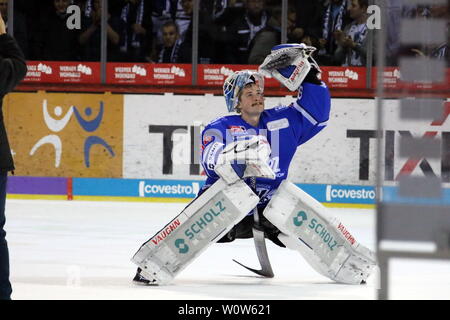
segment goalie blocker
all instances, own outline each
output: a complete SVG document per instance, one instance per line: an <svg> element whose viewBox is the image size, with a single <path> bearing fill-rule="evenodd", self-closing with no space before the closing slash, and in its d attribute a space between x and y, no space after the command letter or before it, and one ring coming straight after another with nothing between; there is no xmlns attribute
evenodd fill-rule
<svg viewBox="0 0 450 320"><path fill-rule="evenodd" d="M221 178L192 202L177 216L148 241L143 244L131 259L141 270L140 274L146 279L146 284L163 285L170 283L177 274L181 271L201 253L231 230L233 226L244 218L257 204L259 199L247 185L241 180L229 185Z"/></svg>
<svg viewBox="0 0 450 320"><path fill-rule="evenodd" d="M336 219L330 218L326 208L312 197L288 181L284 180L262 214L282 232L277 238L288 248L298 251L317 272L337 282L349 284L363 284L370 275L376 266L375 254L367 248L359 244L343 224Z"/></svg>

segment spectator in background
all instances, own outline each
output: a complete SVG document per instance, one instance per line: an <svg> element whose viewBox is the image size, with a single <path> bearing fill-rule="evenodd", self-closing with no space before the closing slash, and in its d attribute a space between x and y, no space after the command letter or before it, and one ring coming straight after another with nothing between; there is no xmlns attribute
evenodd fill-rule
<svg viewBox="0 0 450 320"><path fill-rule="evenodd" d="M352 0L349 10L350 16L353 20L350 24L345 27L344 31L337 30L335 33L335 37L338 44L338 47L335 52L334 56L334 60L343 66L366 66L366 56L368 43L367 40L368 28L366 22L368 17L367 12L368 4L368 0Z"/></svg>
<svg viewBox="0 0 450 320"><path fill-rule="evenodd" d="M296 19L295 24L295 29L291 33L294 38L291 42L299 43L303 37L308 36L308 38L314 38L319 39L322 35L321 24L324 8L320 1L316 0L296 0L292 2L295 4Z"/></svg>
<svg viewBox="0 0 450 320"><path fill-rule="evenodd" d="M308 46L311 46L317 48L319 44L318 43L318 39L317 39L312 36L306 35L301 39L301 43L303 43ZM316 50L313 54L313 58L316 59L315 56L316 58L315 54L318 52Z"/></svg>
<svg viewBox="0 0 450 320"><path fill-rule="evenodd" d="M177 23L181 39L184 40L187 31L191 23L193 10L193 0L176 0L176 5L175 22Z"/></svg>
<svg viewBox="0 0 450 320"><path fill-rule="evenodd" d="M265 27L258 32L257 32L250 45L248 64L258 65L262 63L267 55L270 54L272 47L273 47L281 43L281 29L282 11L280 7L275 7L271 12L270 18ZM292 24L292 20L289 20L289 24L293 25Z"/></svg>
<svg viewBox="0 0 450 320"><path fill-rule="evenodd" d="M208 1L201 1L201 7L204 13L209 15L213 20L216 20L220 18L228 9L234 5L235 1L236 0L212 0Z"/></svg>
<svg viewBox="0 0 450 320"><path fill-rule="evenodd" d="M280 6L275 6L270 11L270 18L266 26L256 34L250 45L250 51L248 63L251 64L261 64L265 58L271 51L271 48L281 43L282 10ZM307 41L309 43L313 43L316 48L318 44L316 38L305 33L304 29L300 28L296 26L296 20L297 12L295 6L288 6L287 18L287 43L299 43Z"/></svg>
<svg viewBox="0 0 450 320"><path fill-rule="evenodd" d="M173 9L172 0L153 0L150 10L151 12L153 38L154 40L153 42L154 48L160 46L163 42L162 27L165 23L173 20Z"/></svg>
<svg viewBox="0 0 450 320"><path fill-rule="evenodd" d="M214 51L214 41L215 36L212 16L206 11L205 7L201 6L199 14L198 50L198 63L205 64L213 63ZM193 26L192 18L193 12L193 0L181 0L181 3L185 12L191 16L188 28L185 32L184 38L180 36L180 49L178 57L178 63L192 63L192 48Z"/></svg>
<svg viewBox="0 0 450 320"><path fill-rule="evenodd" d="M83 2L81 2L84 14L87 17L91 17L92 12L93 8L93 5L92 0L80 0Z"/></svg>
<svg viewBox="0 0 450 320"><path fill-rule="evenodd" d="M78 40L82 47L82 61L100 61L101 51L101 34L100 30L101 26L101 0L92 0L92 7L86 6L86 15L82 17L82 29ZM119 32L120 28L120 17L111 16L108 12L107 27L107 34L108 44L107 61L120 61L120 56L119 48L120 38Z"/></svg>
<svg viewBox="0 0 450 320"><path fill-rule="evenodd" d="M14 12L13 16L14 20L14 37L19 46L26 57L28 57L29 50L28 45L28 35L26 22L27 2L24 0L16 0L14 3ZM8 0L0 0L0 12L2 16L5 23L6 28L6 32L8 32Z"/></svg>
<svg viewBox="0 0 450 320"><path fill-rule="evenodd" d="M8 0L0 0L0 14L2 15L5 25L6 29L7 28L8 6Z"/></svg>
<svg viewBox="0 0 450 320"><path fill-rule="evenodd" d="M246 64L248 63L250 44L256 33L265 27L269 19L269 15L265 6L265 0L244 0L245 8L245 14L235 19L229 29L229 36L230 36L228 44L228 59L227 63Z"/></svg>
<svg viewBox="0 0 450 320"><path fill-rule="evenodd" d="M52 5L53 0L46 0L45 4L37 0L14 0L15 14L18 6L22 8L24 20L20 22L24 24L25 31L24 33L26 41L26 49L23 51L27 60L40 60L42 52L41 33L41 21L43 17L47 15ZM14 33L16 33L17 23L16 16L14 21ZM18 39L15 40L21 45Z"/></svg>
<svg viewBox="0 0 450 320"><path fill-rule="evenodd" d="M447 28L445 33L448 35L449 34L450 15L449 10L449 4L437 4L430 6L430 17L437 19L445 19L447 22ZM448 40L448 36L445 42L429 48L428 55L433 58L440 59L444 59L446 62L448 67L450 63L449 45Z"/></svg>
<svg viewBox="0 0 450 320"><path fill-rule="evenodd" d="M301 43L300 39L304 36L304 31L301 27L297 27L297 13L296 8L292 6L288 8L287 21L287 42L292 43Z"/></svg>
<svg viewBox="0 0 450 320"><path fill-rule="evenodd" d="M122 24L121 29L121 41L120 50L123 56L122 61L138 62L143 62L152 45L151 46L152 38L152 29L151 20L147 15L147 8L144 0L127 0L125 5L122 9L120 14Z"/></svg>
<svg viewBox="0 0 450 320"><path fill-rule="evenodd" d="M321 22L323 19L323 14L325 7L322 0L293 0L293 6L295 9L293 13L289 12L288 19L288 42L297 43L302 43L316 48L320 48L319 41L322 35ZM312 55L315 60L321 65L328 61L322 61L320 56L318 54L318 50L315 50Z"/></svg>
<svg viewBox="0 0 450 320"><path fill-rule="evenodd" d="M40 59L44 60L61 61L76 61L80 60L80 46L78 42L79 31L75 29L71 30L67 28L67 19L69 16L67 13L67 7L73 2L69 0L53 0L53 10L47 14L42 16L40 24L41 28L41 32L39 33L41 53L40 54Z"/></svg>
<svg viewBox="0 0 450 320"><path fill-rule="evenodd" d="M94 9L94 1L96 0L73 0L74 4L80 6L82 13L87 17L91 17ZM108 11L111 15L115 16L120 15L123 7L127 2L127 0L107 0L108 7Z"/></svg>
<svg viewBox="0 0 450 320"><path fill-rule="evenodd" d="M343 30L348 20L346 15L347 11L347 0L329 0L329 3L325 6L325 10L323 18L321 37L319 38L319 42L318 55L323 63L327 65L334 65L335 63L333 60L333 55L337 47L335 32L339 30Z"/></svg>
<svg viewBox="0 0 450 320"><path fill-rule="evenodd" d="M112 16L117 16L121 15L122 11L124 7L129 1L130 0L108 0L108 10ZM143 0L146 4L147 6L147 1L148 2L153 0ZM139 2L141 0L136 0L136 2Z"/></svg>
<svg viewBox="0 0 450 320"><path fill-rule="evenodd" d="M448 60L450 59L448 43L448 36L447 40L441 43L430 45L425 45L418 47L410 49L416 56L424 56L429 57L435 59L441 59L446 61L448 67L450 61ZM426 7L420 8L421 15L426 18L447 20L447 29L445 34L448 34L449 20L449 12L447 4L438 4L432 5ZM435 31L438 32L438 30Z"/></svg>
<svg viewBox="0 0 450 320"><path fill-rule="evenodd" d="M161 49L160 49L157 61L159 63L175 63L179 62L179 51L181 43L180 36L177 24L172 21L168 21L162 26L163 44Z"/></svg>
<svg viewBox="0 0 450 320"><path fill-rule="evenodd" d="M386 36L387 36L386 43L386 62L387 66L398 66L398 59L400 55L414 55L417 53L414 52L415 46L407 45L409 46L400 45L400 38L399 40L401 21L403 19L413 19L420 16L420 7L416 4L410 4L410 1L406 0L391 0L386 3L386 9L387 17L386 22L383 26L387 29Z"/></svg>
<svg viewBox="0 0 450 320"><path fill-rule="evenodd" d="M235 0L213 0L209 1L203 0L201 5L205 13L214 20L211 26L211 31L214 35L214 46L213 61L216 63L227 63L230 61L230 57L231 52L229 46L233 36L230 36L230 27L236 18L237 17L245 16L245 8Z"/></svg>
<svg viewBox="0 0 450 320"><path fill-rule="evenodd" d="M386 3L387 6L386 11L387 17L385 27L386 25L386 62L387 66L392 66L397 65L397 56L399 52L400 44L399 37L400 31L400 27L402 16L402 4L403 0L392 0Z"/></svg>
<svg viewBox="0 0 450 320"><path fill-rule="evenodd" d="M124 5L126 4L127 0L107 0L108 6L108 11L111 15L115 16L120 15L121 12ZM93 0L74 0L75 4L80 6L85 15L85 16L90 17L93 10Z"/></svg>
<svg viewBox="0 0 450 320"><path fill-rule="evenodd" d="M13 38L6 34L6 27L2 18L3 12L0 15L0 300L10 300L12 291L11 284L9 278L9 254L4 227L6 219L5 215L6 189L8 171L14 170L14 164L3 120L2 111L2 100L4 96L14 89L14 88L25 76L27 71L26 62L22 52Z"/></svg>
<svg viewBox="0 0 450 320"><path fill-rule="evenodd" d="M235 0L210 0L212 1L203 0L201 2L201 6L206 13L211 16L216 24L221 27L229 27L237 17L245 14L245 9L242 3L238 2Z"/></svg>

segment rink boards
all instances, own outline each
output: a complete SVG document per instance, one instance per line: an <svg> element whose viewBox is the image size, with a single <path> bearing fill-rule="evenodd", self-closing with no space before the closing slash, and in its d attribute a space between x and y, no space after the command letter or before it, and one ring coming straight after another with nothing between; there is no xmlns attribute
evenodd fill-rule
<svg viewBox="0 0 450 320"><path fill-rule="evenodd" d="M80 178L16 177L9 177L8 186L8 198L33 199L86 200L111 201L176 202L188 202L195 198L204 182L200 180L155 180L133 179L89 178ZM376 202L376 192L375 187L369 186L310 184L295 184L327 207L342 207L373 208ZM397 196L397 187L383 187L383 196L385 200L395 202L416 202L417 200ZM437 204L450 205L450 188L444 188L442 198L434 202Z"/></svg>
<svg viewBox="0 0 450 320"><path fill-rule="evenodd" d="M200 95L149 94L145 95L51 93L39 91L32 93L12 93L4 99L4 116L16 165L15 176L9 182L9 197L72 199L121 199L137 201L188 201L195 197L205 178L199 159L200 149L200 134L203 127L213 119L227 114L222 96ZM375 202L376 158L376 111L374 99L332 99L331 115L327 127L315 137L300 147L294 157L289 172L289 180L299 185L324 204L337 206L372 206ZM444 188L450 189L450 102L443 101L443 117L426 121L400 121L399 101L387 100L385 107L383 155L384 167L383 178L387 186L394 186L400 175L418 175L431 174L442 178ZM428 136L441 141L442 153L440 158L408 159L400 156L399 139L410 136L417 137ZM289 104L296 99L292 96L266 98L266 108Z"/></svg>

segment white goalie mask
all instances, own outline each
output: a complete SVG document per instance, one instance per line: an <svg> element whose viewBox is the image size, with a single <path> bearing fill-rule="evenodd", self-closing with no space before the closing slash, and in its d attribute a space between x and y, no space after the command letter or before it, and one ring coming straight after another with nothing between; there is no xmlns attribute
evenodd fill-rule
<svg viewBox="0 0 450 320"><path fill-rule="evenodd" d="M238 71L229 76L225 81L223 87L223 91L226 102L227 107L229 112L235 111L237 106L239 102L239 94L242 89L248 84L252 83L256 83L260 88L262 93L264 90L264 77L260 73L248 70L241 70L243 71Z"/></svg>

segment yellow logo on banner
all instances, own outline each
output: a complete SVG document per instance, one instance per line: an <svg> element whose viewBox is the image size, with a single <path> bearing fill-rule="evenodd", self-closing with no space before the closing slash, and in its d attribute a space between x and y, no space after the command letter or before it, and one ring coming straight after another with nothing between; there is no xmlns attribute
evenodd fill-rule
<svg viewBox="0 0 450 320"><path fill-rule="evenodd" d="M107 94L75 94L38 92L39 93L21 93L9 94L7 101L7 116L6 121L15 163L17 175L36 176L93 177L122 177L123 119L123 96Z"/></svg>

